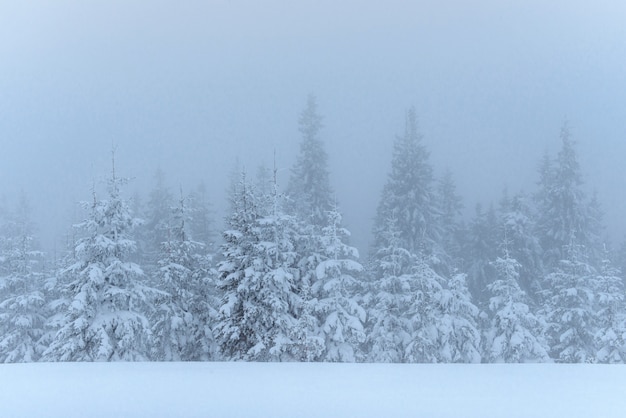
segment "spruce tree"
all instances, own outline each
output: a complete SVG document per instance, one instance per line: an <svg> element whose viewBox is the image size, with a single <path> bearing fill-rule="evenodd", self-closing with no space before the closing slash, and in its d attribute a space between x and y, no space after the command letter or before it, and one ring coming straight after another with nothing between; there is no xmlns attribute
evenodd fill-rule
<svg viewBox="0 0 626 418"><path fill-rule="evenodd" d="M299 155L295 164L292 168L287 190L292 208L291 212L301 220L318 228L323 228L327 224L326 213L332 209L333 201L333 192L329 181L328 158L323 142L319 137L320 131L323 126L322 119L317 110L317 102L315 96L309 95L306 106L299 118L299 130L302 136Z"/></svg>
<svg viewBox="0 0 626 418"><path fill-rule="evenodd" d="M582 189L583 180L574 142L571 137L568 125L564 124L561 130L561 138L562 146L554 162L545 157L540 168L540 189L537 195L537 203L539 214L538 230L540 241L544 254L544 263L549 270L558 266L559 262L567 258L566 250L573 241L586 255L591 254L594 239L591 229L589 213L585 195Z"/></svg>
<svg viewBox="0 0 626 418"><path fill-rule="evenodd" d="M17 362L32 362L38 360L45 348L43 337L45 332L44 327L46 319L45 302L45 296L42 288L44 280L41 271L42 253L34 249L33 227L30 221L30 211L26 198L22 197L16 213L8 219L1 229L3 234L2 246L0 250L0 264L4 267L0 276L0 362L12 363Z"/></svg>
<svg viewBox="0 0 626 418"><path fill-rule="evenodd" d="M317 300L314 310L320 319L321 335L325 342L325 351L322 358L324 361L341 362L353 362L362 357L358 347L365 341L365 333L364 324L366 320L366 312L357 300L358 276L363 270L362 266L358 262L358 251L344 242L350 233L341 226L341 215L336 209L328 212L327 217L329 225L323 228L321 237L322 259L316 268L316 280L312 287L312 293Z"/></svg>
<svg viewBox="0 0 626 418"><path fill-rule="evenodd" d="M387 221L385 241L387 246L379 248L374 258L376 264L370 274L375 278L370 282L372 295L368 314L368 320L370 328L368 335L369 361L377 362L389 362L398 363L407 361L406 350L412 335L412 326L409 314L413 301L411 268L416 263L416 256L401 246L400 233L397 228L396 219L392 218Z"/></svg>
<svg viewBox="0 0 626 418"><path fill-rule="evenodd" d="M168 229L168 240L161 244L161 257L156 274L157 287L162 292L157 299L152 324L153 344L152 355L153 359L170 361L191 360L203 360L215 358L216 349L211 327L217 315L217 301L211 297L214 293L211 288L211 272L207 258L204 254L203 244L193 240L189 234L187 223L191 220L187 207L187 198L183 197L182 190L179 205L172 210L171 225Z"/></svg>
<svg viewBox="0 0 626 418"><path fill-rule="evenodd" d="M545 281L548 286L545 292L545 303L542 313L548 325L547 334L551 357L557 361L567 363L593 362L597 351L595 337L597 330L596 316L594 310L595 270L585 260L582 248L572 241L566 248L566 258L561 261L555 272L548 274Z"/></svg>
<svg viewBox="0 0 626 418"><path fill-rule="evenodd" d="M596 307L597 329L595 337L597 349L596 360L603 363L626 363L626 319L624 285L619 275L620 271L613 266L608 256L608 251L605 250L600 270L595 280L596 292Z"/></svg>
<svg viewBox="0 0 626 418"><path fill-rule="evenodd" d="M387 220L396 216L402 247L414 253L435 254L441 249L437 247L440 237L440 232L437 227L437 214L436 199L433 189L433 171L428 161L429 154L422 143L422 138L418 131L416 111L413 107L407 112L405 134L395 140L390 173L383 190L376 214L374 229L374 242L375 248L381 248L386 246L384 233Z"/></svg>
<svg viewBox="0 0 626 418"><path fill-rule="evenodd" d="M545 361L549 359L546 344L542 336L542 328L540 323L531 311L529 306L526 302L526 295L518 284L521 266L508 252L508 244L505 240L505 245L503 257L499 257L492 263L497 273L497 279L488 286L491 294L489 306L492 315L491 326L487 336L486 347L486 357L489 362L502 362L511 363Z"/></svg>
<svg viewBox="0 0 626 418"><path fill-rule="evenodd" d="M253 186L247 182L244 175L231 201L233 210L229 219L228 228L223 234L225 243L222 247L223 260L219 264L219 288L224 292L216 328L217 338L225 358L261 361L278 361L294 359L292 334L296 321L294 306L297 302L296 281L298 273L294 248L294 219L283 213L277 189L271 199L257 196Z"/></svg>
<svg viewBox="0 0 626 418"><path fill-rule="evenodd" d="M47 361L88 361L145 360L149 358L150 325L146 316L149 311L149 302L153 297L155 290L146 286L143 271L137 264L127 261L135 249L135 244L130 235L137 222L132 216L126 201L121 195L121 188L126 181L117 177L114 169L108 183L108 200L99 200L94 192L93 203L84 205L89 212L89 217L77 227L86 235L77 241L75 246L76 260L62 271L58 282L62 295L67 302L57 304L62 307L67 303L67 307L58 322L59 327L43 357Z"/></svg>

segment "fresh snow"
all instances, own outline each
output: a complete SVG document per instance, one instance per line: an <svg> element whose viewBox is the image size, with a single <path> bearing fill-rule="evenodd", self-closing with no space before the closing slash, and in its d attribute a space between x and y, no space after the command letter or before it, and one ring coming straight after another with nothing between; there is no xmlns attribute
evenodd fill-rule
<svg viewBox="0 0 626 418"><path fill-rule="evenodd" d="M117 363L41 363L0 365L0 415L7 418L38 417L56 418L111 417L155 418L162 417L291 417L465 417L569 417L623 417L626 410L626 369L622 366L538 364L504 365L333 364L329 363Z"/></svg>

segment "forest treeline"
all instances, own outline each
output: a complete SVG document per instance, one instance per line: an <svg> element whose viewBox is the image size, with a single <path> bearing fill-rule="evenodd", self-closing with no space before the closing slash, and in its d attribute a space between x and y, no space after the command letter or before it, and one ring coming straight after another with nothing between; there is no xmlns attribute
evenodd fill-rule
<svg viewBox="0 0 626 418"><path fill-rule="evenodd" d="M363 257L352 247L331 185L326 154L321 136L322 120L312 95L299 119L300 151L285 188L277 183L276 170L261 167L257 173L238 172L229 188L229 214L219 234L206 191L201 187L189 194L169 190L160 171L144 205L124 197L125 179L117 175L114 162L103 198L96 191L84 204L86 219L75 227L65 253L52 259L38 251L26 200L21 200L15 210L0 209L0 362L67 361L212 361L217 360L367 362L586 362L623 363L626 358L626 318L624 280L625 246L614 250L605 241L601 206L596 197L585 195L582 172L567 125L561 129L561 151L540 161L536 189L530 193L503 194L497 205L478 206L471 221L461 220L463 205L450 171L436 175L419 132L415 109L407 111L405 131L395 139L390 170L376 211L371 252Z"/></svg>

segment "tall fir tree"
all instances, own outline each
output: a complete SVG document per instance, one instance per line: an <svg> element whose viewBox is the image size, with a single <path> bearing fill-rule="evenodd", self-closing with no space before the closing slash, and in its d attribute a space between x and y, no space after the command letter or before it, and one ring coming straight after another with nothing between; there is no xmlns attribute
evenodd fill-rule
<svg viewBox="0 0 626 418"><path fill-rule="evenodd" d="M116 177L114 164L112 175L108 182L108 200L98 200L94 189L93 203L84 205L90 216L78 226L86 236L77 241L75 247L76 259L62 271L58 282L67 305L60 303L61 307L66 306L66 310L61 316L58 329L43 356L45 361L88 361L145 360L149 358L150 325L146 316L149 311L149 301L153 298L155 290L146 286L144 273L137 264L127 261L137 246L130 235L137 222L130 212L126 201L121 194L121 188L127 181Z"/></svg>
<svg viewBox="0 0 626 418"><path fill-rule="evenodd" d="M299 130L302 136L299 155L295 164L292 169L287 191L294 214L300 219L319 228L323 227L327 224L326 213L333 208L333 193L329 179L328 156L324 148L324 144L320 137L320 131L323 126L322 119L317 110L317 102L315 96L309 95L306 106L299 118Z"/></svg>
<svg viewBox="0 0 626 418"><path fill-rule="evenodd" d="M428 161L429 154L422 142L422 138L418 131L416 109L412 108L407 112L405 134L395 140L390 173L383 190L376 214L374 229L374 242L375 248L385 247L385 229L387 220L391 217L396 217L402 243L402 247L414 253L435 254L441 249L437 247L440 239L440 232L437 227L437 218L438 214L435 194L433 190L433 171Z"/></svg>
<svg viewBox="0 0 626 418"><path fill-rule="evenodd" d="M550 161L548 157L544 158L540 167L540 189L537 195L537 203L539 214L538 229L540 241L543 249L545 266L549 269L557 267L560 261L567 258L565 251L573 242L587 254L590 254L594 240L591 229L589 213L585 195L582 189L583 180L574 142L566 122L561 129L560 137L562 145L555 161Z"/></svg>

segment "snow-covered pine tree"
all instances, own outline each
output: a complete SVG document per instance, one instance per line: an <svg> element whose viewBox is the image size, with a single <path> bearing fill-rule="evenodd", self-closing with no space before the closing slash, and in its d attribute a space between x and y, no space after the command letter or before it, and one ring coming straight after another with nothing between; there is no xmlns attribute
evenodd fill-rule
<svg viewBox="0 0 626 418"><path fill-rule="evenodd" d="M293 206L291 212L305 223L313 225L319 229L327 225L326 213L332 209L333 201L333 192L329 181L328 158L323 142L319 137L322 126L322 118L317 111L317 102L315 96L309 94L306 106L299 118L299 130L302 136L302 140L300 144L300 151L295 164L292 169L287 191L290 205Z"/></svg>
<svg viewBox="0 0 626 418"><path fill-rule="evenodd" d="M546 343L542 335L542 327L540 323L531 311L526 301L526 295L520 288L518 283L521 266L508 252L508 243L505 238L503 257L499 257L492 263L497 273L497 279L488 286L491 294L489 306L492 318L491 327L487 332L485 344L485 355L488 362L499 363L544 362L549 360Z"/></svg>
<svg viewBox="0 0 626 418"><path fill-rule="evenodd" d="M438 300L442 315L439 321L438 328L439 335L438 340L439 352L438 361L446 363L480 363L481 359L480 350L481 336L477 324L479 310L471 301L471 296L467 287L466 274L454 273L447 283L447 287L442 290Z"/></svg>
<svg viewBox="0 0 626 418"><path fill-rule="evenodd" d="M58 282L65 297L69 302L58 329L42 358L47 361L115 361L146 360L149 356L150 325L146 317L149 301L153 298L155 290L146 286L143 272L137 264L127 261L136 246L130 235L137 222L132 216L126 201L121 195L121 188L127 181L116 177L114 165L112 175L108 182L108 200L98 200L94 189L94 198L92 204L85 204L90 217L77 226L87 235L75 244L76 260L61 272L62 277Z"/></svg>
<svg viewBox="0 0 626 418"><path fill-rule="evenodd" d="M154 174L155 184L149 195L146 205L145 219L139 224L137 229L141 238L139 242L140 252L138 253L139 261L144 268L147 275L152 280L158 267L158 263L161 244L167 240L168 228L168 223L170 219L171 207L175 204L173 195L166 184L165 175L164 171L159 167Z"/></svg>
<svg viewBox="0 0 626 418"><path fill-rule="evenodd" d="M486 309L489 301L489 295L487 286L495 280L496 273L490 262L497 257L498 245L498 222L496 212L491 204L488 211L484 211L479 203L476 207L476 213L474 218L469 226L463 247L463 258L465 262L464 270L468 272L468 287L476 304L482 309Z"/></svg>
<svg viewBox="0 0 626 418"><path fill-rule="evenodd" d="M537 203L539 216L538 225L538 233L544 256L544 264L549 271L559 266L560 260L567 259L566 249L570 247L572 238L576 239L575 244L583 247L587 256L592 250L593 239L588 211L588 205L582 188L583 180L575 148L575 144L571 137L568 126L566 122L561 129L562 146L555 161L550 161L546 156L540 167L540 189L537 195Z"/></svg>
<svg viewBox="0 0 626 418"><path fill-rule="evenodd" d="M161 244L161 256L156 273L157 288L163 292L157 299L152 324L153 345L152 343L152 358L157 360L174 361L194 361L212 359L216 357L217 348L211 331L213 323L217 316L215 293L210 287L211 272L207 257L203 255L203 244L193 240L188 231L188 224L191 218L188 213L187 200L183 195L181 190L179 205L173 209L168 234L168 240Z"/></svg>
<svg viewBox="0 0 626 418"><path fill-rule="evenodd" d="M542 313L548 326L547 334L551 357L558 362L571 363L594 362L597 351L594 338L597 332L596 316L594 310L594 282L596 274L593 268L585 262L582 249L574 243L573 237L565 250L567 258L562 260L555 272L549 274L545 279L548 287L545 291L545 303Z"/></svg>
<svg viewBox="0 0 626 418"><path fill-rule="evenodd" d="M596 360L602 363L626 363L626 319L624 285L622 280L619 276L620 271L612 265L607 252L605 249L604 259L595 281L597 299L596 304L597 331L595 336L597 349Z"/></svg>
<svg viewBox="0 0 626 418"><path fill-rule="evenodd" d="M44 294L41 289L43 282L43 277L40 271L42 258L42 253L33 248L33 230L29 215L30 211L26 198L22 196L16 212L1 229L3 234L3 240L0 252L0 262L3 266L3 274L0 274L0 362L10 363L38 361L45 348L42 340L46 318Z"/></svg>
<svg viewBox="0 0 626 418"><path fill-rule="evenodd" d="M205 254L209 255L215 253L215 243L216 239L213 220L214 214L213 209L205 183L201 182L189 196L191 217L188 222L191 235L195 241L203 244Z"/></svg>
<svg viewBox="0 0 626 418"><path fill-rule="evenodd" d="M328 225L323 228L321 237L322 259L316 268L316 280L312 287L312 293L318 301L314 309L318 316L320 321L322 336L325 342L325 351L322 356L322 360L333 362L353 362L363 357L359 350L359 346L365 342L365 333L364 324L366 320L366 312L360 304L357 297L358 283L358 276L364 269L358 261L358 251L344 242L349 235L349 231L341 226L341 215L336 208L327 213Z"/></svg>
<svg viewBox="0 0 626 418"><path fill-rule="evenodd" d="M529 302L536 304L540 302L541 278L543 274L542 249L536 234L535 218L529 199L524 193L518 193L509 199L505 197L502 201L500 213L501 227L506 231L507 243L507 250L510 257L519 263L517 283L530 299Z"/></svg>
<svg viewBox="0 0 626 418"><path fill-rule="evenodd" d="M394 217L387 220L386 235L384 241L387 245L379 249L374 257L375 265L370 273L374 277L370 282L372 296L368 312L368 322L369 328L368 337L369 360L376 362L389 362L398 363L407 361L406 348L411 340L412 326L409 314L413 301L411 270L416 261L416 256L406 249L401 247L400 232L397 227L397 221Z"/></svg>
<svg viewBox="0 0 626 418"><path fill-rule="evenodd" d="M462 198L457 194L456 187L451 171L447 169L437 184L437 195L438 217L439 229L441 233L441 246L450 258L448 263L452 269L460 267L461 261L460 234L461 228L459 220L463 207Z"/></svg>
<svg viewBox="0 0 626 418"><path fill-rule="evenodd" d="M440 241L440 232L437 227L437 203L435 194L433 190L433 171L428 161L429 154L422 142L422 138L418 131L416 110L412 107L406 114L406 129L404 135L396 138L391 165L391 171L385 184L377 210L374 228L374 245L376 249L385 247L385 229L389 218L396 217L400 233L401 246L413 253L437 254L441 249L438 245Z"/></svg>
<svg viewBox="0 0 626 418"><path fill-rule="evenodd" d="M221 346L223 355L228 359L264 361L294 360L292 333L296 322L294 306L297 302L296 281L298 273L294 248L295 220L284 214L277 189L271 199L256 196L254 187L248 183L243 175L239 186L231 198L232 213L228 222L229 229L224 232L223 259L219 264L220 288L224 293L216 328L217 338Z"/></svg>

